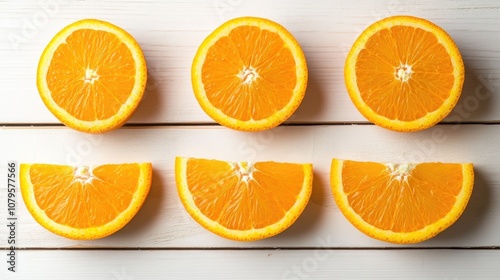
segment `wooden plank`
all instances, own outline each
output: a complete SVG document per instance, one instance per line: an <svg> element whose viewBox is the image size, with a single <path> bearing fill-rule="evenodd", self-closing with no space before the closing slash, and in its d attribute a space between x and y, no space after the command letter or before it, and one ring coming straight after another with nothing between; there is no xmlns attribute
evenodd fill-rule
<svg viewBox="0 0 500 280"><path fill-rule="evenodd" d="M43 250L39 251L18 251L18 264L16 274L5 270L6 263L1 264L0 275L1 279L91 279L122 280L145 279L285 279L293 280L305 279L500 279L500 268L497 263L500 256L500 250L373 250L369 251L351 250L223 250L212 251L208 250L128 251L91 251Z"/></svg>
<svg viewBox="0 0 500 280"><path fill-rule="evenodd" d="M81 18L92 17L110 21L129 31L140 43L146 56L150 77L145 98L130 123L212 123L196 102L190 84L190 67L195 51L203 39L214 29L228 19L245 15L266 17L279 22L289 29L303 46L308 62L310 78L307 94L301 106L290 121L296 123L325 122L366 122L352 104L346 92L343 80L343 65L348 50L359 33L371 23L383 17L399 14L410 14L430 19L447 30L456 41L464 57L467 73L462 100L447 121L452 122L488 122L500 120L499 99L492 98L500 87L500 53L497 47L500 43L500 19L497 14L500 4L494 1L425 1L404 3L396 1L359 1L354 4L350 1L263 1L196 0L190 1L123 1L119 2L42 0L27 2L11 1L3 2L0 11L0 62L0 123L58 123L42 103L38 95L35 83L36 68L41 52L54 34L66 25Z"/></svg>
<svg viewBox="0 0 500 280"><path fill-rule="evenodd" d="M21 162L40 162L70 164L91 164L144 161L152 162L154 167L154 180L152 190L142 210L124 229L110 237L90 242L68 240L49 233L36 223L28 213L22 201L18 201L19 226L18 231L18 246L27 248L40 247L106 247L153 248L189 247L193 248L208 247L264 247L268 248L281 247L384 247L393 245L377 241L365 236L349 224L336 207L329 188L329 170L332 157L360 160L406 162L436 161L453 162L471 162L475 164L476 176L475 188L469 206L456 224L432 240L408 247L457 247L500 246L500 175L500 168L498 144L500 140L500 125L439 125L428 130L416 133L395 133L372 125L350 126L283 126L261 133L244 133L217 126L195 127L125 128L101 135L84 134L65 128L7 128L0 131L0 155L3 160L0 166L0 182L6 182L6 160L11 159ZM188 216L177 196L174 177L174 156L186 156L230 160L310 162L314 165L314 191L310 202L304 213L292 227L278 236L257 242L247 243L229 241L212 234L201 227ZM0 209L6 209L6 184L0 184ZM7 227L0 227L0 236L5 236Z"/></svg>

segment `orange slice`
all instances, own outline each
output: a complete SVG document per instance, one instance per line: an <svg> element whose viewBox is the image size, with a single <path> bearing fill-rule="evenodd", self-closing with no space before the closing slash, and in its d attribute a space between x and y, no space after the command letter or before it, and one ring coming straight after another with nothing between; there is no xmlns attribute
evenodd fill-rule
<svg viewBox="0 0 500 280"><path fill-rule="evenodd" d="M20 164L20 186L24 202L31 214L38 223L53 233L72 239L98 239L112 234L120 229L128 223L140 209L146 198L150 188L152 177L152 165L148 163L133 163L129 164L111 164L89 167L84 166L76 167L62 165L40 164Z"/></svg>
<svg viewBox="0 0 500 280"><path fill-rule="evenodd" d="M247 131L261 131L275 127L291 116L300 104L305 94L308 75L305 57L298 43L286 29L277 23L263 18L243 17L231 20L223 24L207 37L200 46L195 56L192 67L192 85L197 100L204 111L218 123L230 128Z"/></svg>
<svg viewBox="0 0 500 280"><path fill-rule="evenodd" d="M130 34L118 27L107 22L91 19L84 19L71 24L63 29L52 39L43 52L39 62L37 74L37 86L41 97L45 105L61 122L69 127L85 132L98 133L115 129L123 125L136 109L144 93L147 77L146 63L140 47Z"/></svg>
<svg viewBox="0 0 500 280"><path fill-rule="evenodd" d="M385 128L397 131L416 131L431 127L446 117L453 109L460 97L464 80L464 65L459 51L452 39L443 29L424 19L408 16L395 16L380 20L369 26L357 39L347 56L344 73L347 90L352 101L362 115L375 124Z"/></svg>
<svg viewBox="0 0 500 280"><path fill-rule="evenodd" d="M181 201L188 212L198 223L215 234L232 240L247 241L257 240L273 236L283 231L295 222L306 206L311 195L313 174L311 164L303 164L268 162L258 162L254 163L242 162L230 162L214 160L176 157L175 171L178 193Z"/></svg>
<svg viewBox="0 0 500 280"><path fill-rule="evenodd" d="M430 163L402 164L367 162L333 159L331 169L331 186L336 203L343 214L354 226L367 235L380 240L395 243L417 243L433 237L450 226L460 217L468 202L472 192L474 180L473 164L438 163L434 162Z"/></svg>

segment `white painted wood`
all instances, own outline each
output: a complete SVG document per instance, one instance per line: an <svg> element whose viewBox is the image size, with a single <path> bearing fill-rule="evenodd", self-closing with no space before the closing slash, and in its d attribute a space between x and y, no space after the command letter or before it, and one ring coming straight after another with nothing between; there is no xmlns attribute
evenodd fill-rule
<svg viewBox="0 0 500 280"><path fill-rule="evenodd" d="M32 279L35 275L37 280L56 279L135 280L142 279L285 279L291 280L304 279L500 279L500 269L498 262L500 251L496 250L375 250L371 251L347 250L235 250L210 251L202 250L187 251L183 250L151 251L146 250L136 251L48 251L18 251L19 266L16 273L7 272L2 266L0 270L0 279Z"/></svg>
<svg viewBox="0 0 500 280"><path fill-rule="evenodd" d="M46 231L31 218L22 201L18 203L19 222L18 235L18 246L27 248L40 247L125 247L136 248L159 247L292 247L389 247L394 245L372 239L362 234L347 222L334 203L329 186L329 170L332 157L361 160L407 162L414 161L474 162L477 176L475 187L470 203L463 215L453 226L433 239L410 247L455 247L500 246L500 168L498 144L500 140L500 126L482 125L440 125L422 132L405 134L391 132L372 125L353 126L287 126L260 133L243 133L216 126L195 128L189 127L178 127L122 129L104 135L94 136L63 128L13 129L0 130L0 153L4 159L15 159L21 162L39 162L69 164L97 164L101 163L147 161L152 162L154 167L154 177L152 190L143 208L133 220L122 230L110 237L90 242L68 240ZM226 160L266 160L314 163L314 191L310 202L304 213L292 227L276 237L256 242L244 243L225 240L205 230L190 218L178 199L174 179L174 156L212 158ZM5 184L0 184L0 209L5 209L6 193ZM6 171L0 171L0 182L4 182ZM0 226L0 236L5 236L7 228ZM5 162L1 162L0 170L6 170Z"/></svg>
<svg viewBox="0 0 500 280"><path fill-rule="evenodd" d="M190 83L190 67L195 51L203 39L213 30L225 21L235 17L248 15L264 17L277 21L291 31L303 47L309 66L310 80L306 97L290 122L366 122L348 98L343 81L343 67L346 53L359 33L371 23L383 17L399 14L409 14L427 18L444 28L456 41L464 57L467 75L461 103L446 121L500 121L499 99L494 97L500 87L500 30L499 3L495 1L374 1L305 1L301 0L285 1L196 0L188 1L90 1L41 0L37 1L0 1L0 123L59 123L41 103L35 84L36 68L41 53L48 42L59 30L68 24L82 18L97 18L110 21L129 31L141 45L146 56L150 73L147 94L130 123L187 123L212 122L199 107L193 95Z"/></svg>
<svg viewBox="0 0 500 280"><path fill-rule="evenodd" d="M70 164L96 164L112 162L149 161L155 166L153 188L143 208L125 228L108 238L88 242L69 240L50 233L35 223L18 195L18 212L17 245L25 249L17 251L19 273L9 273L5 261L0 267L0 279L112 279L116 280L177 278L196 279L500 279L500 172L499 151L500 125L439 125L423 132L404 134L391 132L371 125L348 125L366 122L349 100L342 80L345 55L358 34L372 22L390 15L409 14L429 19L448 31L460 49L466 65L466 79L462 99L446 121L488 123L500 121L500 101L496 96L500 88L500 3L491 0L469 1L385 1L227 0L72 1L67 0L13 1L0 0L0 124L20 124L59 123L41 103L35 84L36 68L42 50L55 33L68 24L82 18L98 18L117 24L131 33L144 49L150 73L146 96L129 123L162 125L158 127L129 127L101 135L84 134L62 127L0 127L0 218L6 223L6 164L8 160ZM265 17L281 23L298 39L307 57L310 80L306 97L299 109L288 122L313 124L336 123L340 125L283 126L261 133L243 133L216 126L169 126L173 124L214 123L201 110L192 93L190 82L190 65L197 47L210 32L226 20L247 15ZM456 224L433 239L419 244L401 246L377 241L365 236L349 224L336 207L329 189L329 170L331 157L362 160L474 162L476 174L475 188L469 206ZM314 191L308 207L293 226L278 236L257 242L244 243L225 240L205 230L189 217L178 199L175 187L173 162L176 155L235 160L269 160L314 163ZM7 226L0 226L0 248L7 249ZM95 248L127 248L140 250L91 250ZM89 250L64 250L82 247Z"/></svg>

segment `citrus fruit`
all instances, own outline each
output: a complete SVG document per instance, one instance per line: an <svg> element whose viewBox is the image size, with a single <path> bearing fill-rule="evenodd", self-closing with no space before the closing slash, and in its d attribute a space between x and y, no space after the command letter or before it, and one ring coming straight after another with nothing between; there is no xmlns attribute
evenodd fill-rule
<svg viewBox="0 0 500 280"><path fill-rule="evenodd" d="M443 163L434 162L428 163L402 164L367 162L333 159L331 167L331 186L336 203L343 214L354 226L367 235L380 240L395 243L417 243L433 237L450 226L460 217L468 202L473 188L474 178L473 164Z"/></svg>
<svg viewBox="0 0 500 280"><path fill-rule="evenodd" d="M277 23L263 18L243 17L230 20L219 27L205 39L197 51L192 66L192 84L195 96L201 107L210 117L220 124L230 128L246 131L261 131L275 127L290 117L300 104L305 94L307 83L308 73L305 57L298 43L286 29Z"/></svg>
<svg viewBox="0 0 500 280"><path fill-rule="evenodd" d="M311 164L284 163L272 162L232 162L194 158L176 157L175 172L178 193L181 201L188 212L198 223L215 234L232 240L247 241L257 240L273 236L283 231L295 222L306 206L311 195L313 174Z"/></svg>
<svg viewBox="0 0 500 280"><path fill-rule="evenodd" d="M346 88L353 103L364 117L379 126L396 131L416 131L431 127L446 117L453 109L460 97L464 80L464 66L460 52L450 36L441 28L427 20L410 16L393 16L381 20L371 25L358 37L347 56L344 74Z"/></svg>
<svg viewBox="0 0 500 280"><path fill-rule="evenodd" d="M42 100L49 110L64 124L71 128L90 133L99 133L115 129L123 125L136 109L144 93L147 77L146 63L141 48L131 35L122 29L110 23L93 19L85 19L73 23L62 29L49 43L43 52L38 65L37 76L37 87Z"/></svg>
<svg viewBox="0 0 500 280"><path fill-rule="evenodd" d="M149 192L152 178L152 165L148 163L132 163L128 164L108 164L97 166L83 166L75 167L63 165L41 164L20 164L20 186L24 202L31 214L38 223L53 233L72 239L97 239L110 235L122 228L131 220L141 207Z"/></svg>

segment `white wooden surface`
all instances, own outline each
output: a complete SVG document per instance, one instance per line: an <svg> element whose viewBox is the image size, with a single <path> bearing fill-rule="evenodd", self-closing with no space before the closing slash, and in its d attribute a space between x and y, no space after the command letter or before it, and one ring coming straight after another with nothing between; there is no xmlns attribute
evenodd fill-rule
<svg viewBox="0 0 500 280"><path fill-rule="evenodd" d="M110 162L149 161L155 166L153 188L143 208L125 228L108 238L88 242L68 240L47 232L33 220L18 196L18 273L7 272L6 249L0 259L0 279L163 279L167 278L202 279L330 279L334 278L369 279L500 279L500 273L500 136L500 51L500 3L493 1L305 1L222 0L160 1L0 1L0 220L0 248L7 249L6 174L8 160L70 164L94 164ZM459 105L443 123L423 132L404 134L391 132L367 123L350 102L343 81L343 66L346 53L359 32L375 20L395 14L409 14L427 18L447 30L460 48L466 65L466 82ZM310 80L305 100L286 125L262 133L242 133L214 125L197 104L190 86L190 65L197 47L208 33L226 20L243 15L261 16L277 21L291 31L302 45L308 61ZM88 17L108 20L128 30L142 46L146 56L150 74L146 97L126 127L104 135L87 135L61 126L40 101L35 84L36 66L42 50L56 32L71 22ZM393 245L368 238L351 226L337 209L330 192L328 180L331 157L381 161L429 161L474 162L477 176L470 204L456 224L433 239L416 245ZM310 162L315 166L314 189L310 203L303 214L291 228L276 237L252 243L234 242L220 238L203 229L188 216L177 197L173 175L173 162L176 155L235 160L264 160Z"/></svg>
<svg viewBox="0 0 500 280"><path fill-rule="evenodd" d="M463 279L473 275L472 279L498 279L498 263L497 254L490 250L391 250L387 251L353 250L288 250L266 249L264 250L246 250L198 251L180 250L158 251L65 251L63 255L60 251L20 251L20 257L23 261L20 265L18 273L9 279L29 279L25 276L36 275L36 280L69 279L101 279L124 280L155 279L265 279L375 279Z"/></svg>

